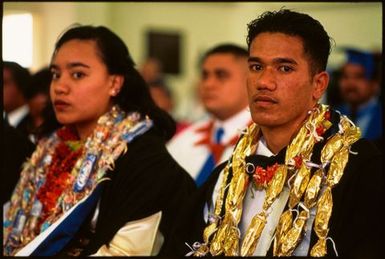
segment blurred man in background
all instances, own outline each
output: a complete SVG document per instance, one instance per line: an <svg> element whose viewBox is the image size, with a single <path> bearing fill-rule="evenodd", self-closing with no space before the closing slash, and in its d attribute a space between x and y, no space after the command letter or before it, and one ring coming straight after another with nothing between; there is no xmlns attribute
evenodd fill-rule
<svg viewBox="0 0 385 259"><path fill-rule="evenodd" d="M10 125L20 130L23 134L28 135L27 126L27 116L29 113L29 109L26 100L26 91L30 82L30 72L25 68L15 62L5 61L3 63L3 107L7 118Z"/></svg>
<svg viewBox="0 0 385 259"><path fill-rule="evenodd" d="M373 54L358 50L352 49L347 49L347 62L342 66L339 82L339 89L343 102L337 109L350 118L355 123L359 126L362 132L362 137L372 140L378 141L382 136L383 132L382 119L382 106L379 98L380 92L380 84Z"/></svg>
<svg viewBox="0 0 385 259"><path fill-rule="evenodd" d="M210 115L209 119L204 119L193 124L171 140L168 145L168 150L172 155L190 174L195 179L198 186L202 185L208 178L214 166L225 160L230 156L232 149L238 139L241 130L251 123L251 117L247 108L248 104L246 87L248 68L247 60L248 56L247 50L241 47L231 44L224 44L213 47L205 54L201 63L201 80L199 84L198 90L200 98L205 109Z"/></svg>

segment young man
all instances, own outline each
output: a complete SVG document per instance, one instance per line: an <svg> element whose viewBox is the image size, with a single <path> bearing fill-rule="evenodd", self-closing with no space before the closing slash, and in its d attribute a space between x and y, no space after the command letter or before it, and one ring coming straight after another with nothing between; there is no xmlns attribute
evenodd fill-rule
<svg viewBox="0 0 385 259"><path fill-rule="evenodd" d="M168 150L172 155L186 170L195 179L198 186L201 186L207 179L215 166L229 158L242 129L246 128L251 122L250 114L247 109L247 93L246 89L247 73L247 61L248 53L246 49L232 44L222 44L210 49L204 56L201 65L201 79L198 90L200 98L205 109L210 114L210 118L193 124L174 137L168 144Z"/></svg>
<svg viewBox="0 0 385 259"><path fill-rule="evenodd" d="M353 49L348 49L346 52L348 57L347 61L343 66L341 70L341 76L339 79L339 89L344 103L336 108L339 110L350 118L359 126L362 132L362 137L373 140L377 140L382 137L383 133L382 106L379 99L380 85L376 76L376 69L373 54Z"/></svg>
<svg viewBox="0 0 385 259"><path fill-rule="evenodd" d="M28 105L26 101L26 92L29 84L30 79L30 75L29 71L18 64L14 62L4 61L3 64L3 100L4 110L7 114L8 120L10 125L17 128L24 134L28 136L29 133L27 128L29 111Z"/></svg>
<svg viewBox="0 0 385 259"><path fill-rule="evenodd" d="M381 154L373 145L360 137L360 130L346 117L318 102L328 85L329 76L325 71L330 50L329 36L320 23L308 15L283 9L275 12L266 12L248 25L249 71L247 88L251 115L255 124L251 125L240 138L229 160L216 168L207 182L185 206L185 212L177 217L183 222L178 224L175 235L177 241L169 246L170 253L188 253L200 256L208 255L275 256L330 256L363 257L378 256L382 253L383 239L383 219L376 211L383 203L383 182Z"/></svg>

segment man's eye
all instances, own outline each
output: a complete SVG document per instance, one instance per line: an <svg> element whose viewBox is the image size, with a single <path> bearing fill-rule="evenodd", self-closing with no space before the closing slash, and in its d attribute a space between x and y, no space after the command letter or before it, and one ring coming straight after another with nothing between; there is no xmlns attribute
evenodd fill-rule
<svg viewBox="0 0 385 259"><path fill-rule="evenodd" d="M285 72L285 73L293 71L293 70L294 69L289 66L280 66L279 69L281 72Z"/></svg>
<svg viewBox="0 0 385 259"><path fill-rule="evenodd" d="M249 66L249 70L252 71L257 71L262 70L262 66L259 64L250 64Z"/></svg>

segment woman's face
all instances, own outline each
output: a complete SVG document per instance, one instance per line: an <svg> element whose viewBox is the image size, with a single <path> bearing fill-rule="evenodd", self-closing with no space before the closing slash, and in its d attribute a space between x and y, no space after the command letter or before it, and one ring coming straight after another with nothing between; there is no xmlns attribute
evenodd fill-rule
<svg viewBox="0 0 385 259"><path fill-rule="evenodd" d="M75 39L64 43L53 57L51 65L51 71L53 75L50 89L50 93L56 116L59 122L65 125L73 124L78 131L81 138L86 137L90 134L96 125L98 118L109 110L112 105L112 96L115 96L119 91L123 81L122 76L114 75L109 74L106 66L98 53L98 48L96 42L92 40L79 40Z"/></svg>

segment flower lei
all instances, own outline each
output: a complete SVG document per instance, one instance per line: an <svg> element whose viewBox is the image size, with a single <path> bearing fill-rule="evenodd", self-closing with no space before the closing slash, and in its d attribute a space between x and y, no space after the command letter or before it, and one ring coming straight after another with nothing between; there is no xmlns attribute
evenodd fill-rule
<svg viewBox="0 0 385 259"><path fill-rule="evenodd" d="M39 189L36 195L37 199L42 203L42 214L40 217L38 224L38 228L40 228L41 224L55 211L56 205L58 199L68 185L72 183L74 178L71 174L71 171L83 151L83 146L80 142L77 133L70 127L63 127L56 132L60 140L59 144L56 146L51 163L48 168L48 172L44 184Z"/></svg>
<svg viewBox="0 0 385 259"><path fill-rule="evenodd" d="M38 235L43 232L74 206L95 189L98 183L106 179L106 171L113 170L115 161L120 155L126 152L128 143L137 136L145 132L152 127L152 121L147 117L143 119L139 113L135 112L127 114L116 105L108 112L99 118L97 125L92 134L82 146L76 135L68 126L60 129L47 138L41 140L32 155L23 166L20 178L12 195L9 208L5 215L3 223L3 247L4 255L14 255Z"/></svg>
<svg viewBox="0 0 385 259"><path fill-rule="evenodd" d="M343 174L343 170L347 162L350 146L360 138L360 130L345 116L341 116L339 124L339 132L328 139L321 152L321 166L310 162L314 144L324 139L321 135L331 126L329 106L319 104L311 113L295 137L287 147L284 164L278 166L271 179L267 184L265 200L263 206L262 211L253 217L241 243L240 242L240 231L238 227L241 218L243 207L243 201L250 179L247 172L245 158L256 151L258 140L260 134L258 125L250 126L235 148L231 159L223 170L223 178L216 201L213 214L203 233L203 243L195 242L190 254L197 256L204 256L208 254L215 256L223 254L227 256L252 256L266 223L269 208L282 191L285 184L289 184L289 209L282 213L275 232L273 250L274 256L290 256L299 243L304 230L305 223L309 217L309 209L317 205L314 228L319 240L309 253L313 256L326 256L326 244L328 229L328 224L332 208L331 188L337 184ZM297 218L293 219L292 212L296 206L303 207L303 211L298 211ZM315 173L311 173L310 167L318 168ZM321 195L319 190L325 190ZM267 176L261 179L268 180Z"/></svg>

